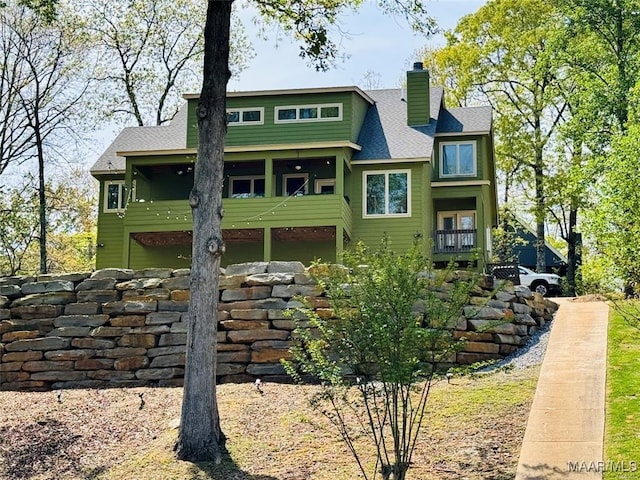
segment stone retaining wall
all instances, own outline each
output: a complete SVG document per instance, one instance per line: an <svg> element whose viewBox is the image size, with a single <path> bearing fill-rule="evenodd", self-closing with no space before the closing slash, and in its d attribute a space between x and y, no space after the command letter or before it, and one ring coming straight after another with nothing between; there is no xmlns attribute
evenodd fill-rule
<svg viewBox="0 0 640 480"><path fill-rule="evenodd" d="M79 386L92 387L139 385L181 385L184 371L187 317L190 281L189 270L156 269L137 270L107 269L89 273L0 278L0 390L44 390ZM245 382L260 378L273 381L288 381L279 360L287 357L294 321L284 316L287 309L298 305L294 297L305 296L320 315L331 315L329 304L322 291L305 272L304 266L297 262L261 262L229 266L220 278L218 350L218 382ZM524 344L535 330L551 319L556 308L555 304L522 287L505 286L492 297L493 286L488 276L481 281L456 328L455 337L467 339L465 347L452 361L463 364L502 358ZM446 297L448 288L445 283L440 293Z"/></svg>

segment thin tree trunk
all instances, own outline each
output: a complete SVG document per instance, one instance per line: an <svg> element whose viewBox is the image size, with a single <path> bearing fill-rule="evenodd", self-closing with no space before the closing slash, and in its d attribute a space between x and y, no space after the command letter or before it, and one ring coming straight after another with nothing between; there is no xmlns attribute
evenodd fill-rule
<svg viewBox="0 0 640 480"><path fill-rule="evenodd" d="M209 0L204 36L205 42L203 85L197 112L199 139L198 156L195 168L194 186L190 196L193 218L193 240L191 278L191 292L184 388L180 432L175 448L178 459L193 461L213 461L219 464L224 448L225 439L220 427L216 395L216 346L218 291L218 279L221 255L225 252L221 228L222 214L222 195L224 148L224 139L226 132L226 86L230 75L228 63L230 19L233 0Z"/></svg>
<svg viewBox="0 0 640 480"><path fill-rule="evenodd" d="M40 273L47 273L48 269L47 262L47 227L46 204L46 185L45 180L44 157L42 139L40 133L39 121L36 121L35 134L37 150L38 164L38 192L39 202L38 206L39 214L39 227L40 231L39 236L40 268ZM33 113L36 117L39 115L38 111Z"/></svg>
<svg viewBox="0 0 640 480"><path fill-rule="evenodd" d="M538 273L544 273L546 269L545 232L545 220L544 216L545 208L544 183L544 174L542 168L542 159L540 158L535 167L535 207L536 233L537 239L535 244L536 248L536 269Z"/></svg>
<svg viewBox="0 0 640 480"><path fill-rule="evenodd" d="M569 220L567 240L567 272L566 277L568 286L568 290L567 294L575 297L577 289L577 279L579 268L581 261L581 235L576 232L577 224L578 210L576 206L572 204L569 214Z"/></svg>

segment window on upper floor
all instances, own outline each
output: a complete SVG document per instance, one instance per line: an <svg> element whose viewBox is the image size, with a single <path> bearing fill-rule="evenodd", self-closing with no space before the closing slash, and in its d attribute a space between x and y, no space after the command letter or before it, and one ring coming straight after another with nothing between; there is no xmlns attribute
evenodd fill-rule
<svg viewBox="0 0 640 480"><path fill-rule="evenodd" d="M283 175L284 194L287 196L300 196L304 195L308 193L308 174L304 173L305 174L287 174Z"/></svg>
<svg viewBox="0 0 640 480"><path fill-rule="evenodd" d="M124 211L126 204L126 189L124 180L118 180L116 181L109 181L105 182L104 193L104 213L115 213Z"/></svg>
<svg viewBox="0 0 640 480"><path fill-rule="evenodd" d="M239 176L230 178L230 198L245 198L264 197L265 193L265 180L264 176Z"/></svg>
<svg viewBox="0 0 640 480"><path fill-rule="evenodd" d="M406 217L411 216L410 207L411 203L410 192L410 170L392 170L388 171L367 171L363 172L363 217L379 217L383 216Z"/></svg>
<svg viewBox="0 0 640 480"><path fill-rule="evenodd" d="M440 178L453 177L472 177L477 175L477 166L476 145L476 141L468 141L464 142L444 142L440 144Z"/></svg>
<svg viewBox="0 0 640 480"><path fill-rule="evenodd" d="M334 194L335 190L336 182L334 178L330 178L326 179L315 179L315 194Z"/></svg>
<svg viewBox="0 0 640 480"><path fill-rule="evenodd" d="M229 126L238 125L262 125L264 122L264 108L258 108L227 109L227 121Z"/></svg>
<svg viewBox="0 0 640 480"><path fill-rule="evenodd" d="M285 106L275 107L275 113L274 118L275 123L308 122L333 121L337 121L342 120L342 103L336 103L334 104L324 104L293 106Z"/></svg>

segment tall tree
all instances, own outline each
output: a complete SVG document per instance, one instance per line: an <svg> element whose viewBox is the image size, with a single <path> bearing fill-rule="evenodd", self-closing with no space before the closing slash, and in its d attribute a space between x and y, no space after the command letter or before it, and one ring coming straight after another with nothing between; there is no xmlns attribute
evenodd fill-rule
<svg viewBox="0 0 640 480"><path fill-rule="evenodd" d="M209 0L204 33L204 76L197 113L199 138L198 155L194 173L194 187L190 196L193 219L193 243L190 310L188 326L184 392L180 430L175 449L179 459L194 461L212 460L219 462L224 448L224 436L220 429L215 390L217 313L218 293L218 274L221 256L224 251L221 228L222 210L222 181L226 127L226 88L230 73L229 64L230 26L233 0ZM361 5L363 0L253 0L261 15L276 22L302 42L301 55L311 61L320 70L330 66L338 50L337 44L329 38L340 13ZM389 13L403 14L417 30L427 33L434 30L434 21L427 16L422 0L380 0L379 5Z"/></svg>
<svg viewBox="0 0 640 480"><path fill-rule="evenodd" d="M440 61L456 72L459 98L480 95L491 103L497 116L495 124L498 141L497 145L498 159L505 164L507 171L524 173L533 185L533 213L536 223L537 271L546 270L545 251L545 226L546 204L545 178L547 152L557 128L566 115L566 101L563 95L563 72L555 54L558 38L562 30L562 22L557 10L547 2L540 0L492 0L476 12L463 18L452 32L447 35L447 45L439 55Z"/></svg>
<svg viewBox="0 0 640 480"><path fill-rule="evenodd" d="M71 24L55 20L50 21L25 7L13 4L6 6L0 13L2 28L10 32L11 43L6 44L14 57L15 67L22 73L22 83L14 85L17 107L14 114L19 116L28 140L24 154L36 159L38 168L40 272L47 273L47 221L45 164L55 161L59 153L57 148L61 142L75 137L77 130L73 121L80 109L82 97L88 86L81 73L85 66L81 52L83 39ZM72 16L60 15L64 20Z"/></svg>
<svg viewBox="0 0 640 480"><path fill-rule="evenodd" d="M570 36L579 42L573 44L578 46L587 39L589 43L589 49L577 48L572 49L574 65L585 71L600 85L599 96L600 111L592 113L614 118L616 128L624 132L631 113L637 106L637 102L634 98L633 89L636 84L640 67L638 56L640 52L640 1L634 0L554 0L562 9Z"/></svg>
<svg viewBox="0 0 640 480"><path fill-rule="evenodd" d="M161 125L170 121L184 102L181 95L197 88L202 72L203 39L202 30L206 8L204 3L194 0L115 0L108 2L82 1L81 13L93 45L98 67L96 73L97 81L94 95L100 116L126 122L133 120L138 125ZM233 74L238 74L251 60L253 53L239 21L236 17L234 23L234 33L231 38L231 69Z"/></svg>
<svg viewBox="0 0 640 480"><path fill-rule="evenodd" d="M571 205L590 208L587 228L596 234L595 244L603 249L603 241L611 247L611 242L605 240L617 235L627 236L619 228L608 228L619 221L615 219L616 209L603 211L601 206L611 202L606 198L600 203L586 200L596 198L601 194L633 198L636 191L623 192L630 184L620 181L616 167L626 171L625 162L629 161L623 147L628 128L637 121L638 107L636 90L640 67L640 2L636 0L554 0L563 15L566 28L566 45L561 51L576 80L570 97L571 117L565 137L570 138L574 148L570 149L574 166L564 181L558 184L558 192L569 192L565 206ZM568 237L568 256L581 249L581 236L576 233L578 221L578 208L567 208L563 217L569 220L563 236ZM580 186L583 192L581 201L570 193ZM618 253L627 250L618 244L619 250L607 248L617 259ZM611 215L612 223L602 222L602 214ZM630 264L625 261L616 260L617 267ZM631 272L629 280L635 281L636 274ZM573 272L568 271L569 281Z"/></svg>

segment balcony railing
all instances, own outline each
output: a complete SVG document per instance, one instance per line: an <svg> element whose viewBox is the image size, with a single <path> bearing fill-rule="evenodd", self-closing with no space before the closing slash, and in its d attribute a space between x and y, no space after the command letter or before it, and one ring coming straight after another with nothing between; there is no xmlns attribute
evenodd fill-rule
<svg viewBox="0 0 640 480"><path fill-rule="evenodd" d="M350 236L352 225L351 211L347 202L342 196L330 194L323 195L307 195L289 198L281 197L264 197L223 199L224 215L222 228L229 229L244 228L302 226L320 226L342 225ZM128 205L124 219L125 227L135 232L189 230L192 224L191 210L187 199L174 201L132 202Z"/></svg>
<svg viewBox="0 0 640 480"><path fill-rule="evenodd" d="M438 230L435 232L434 245L434 253L460 253L473 251L477 246L477 229L467 229L465 230Z"/></svg>

